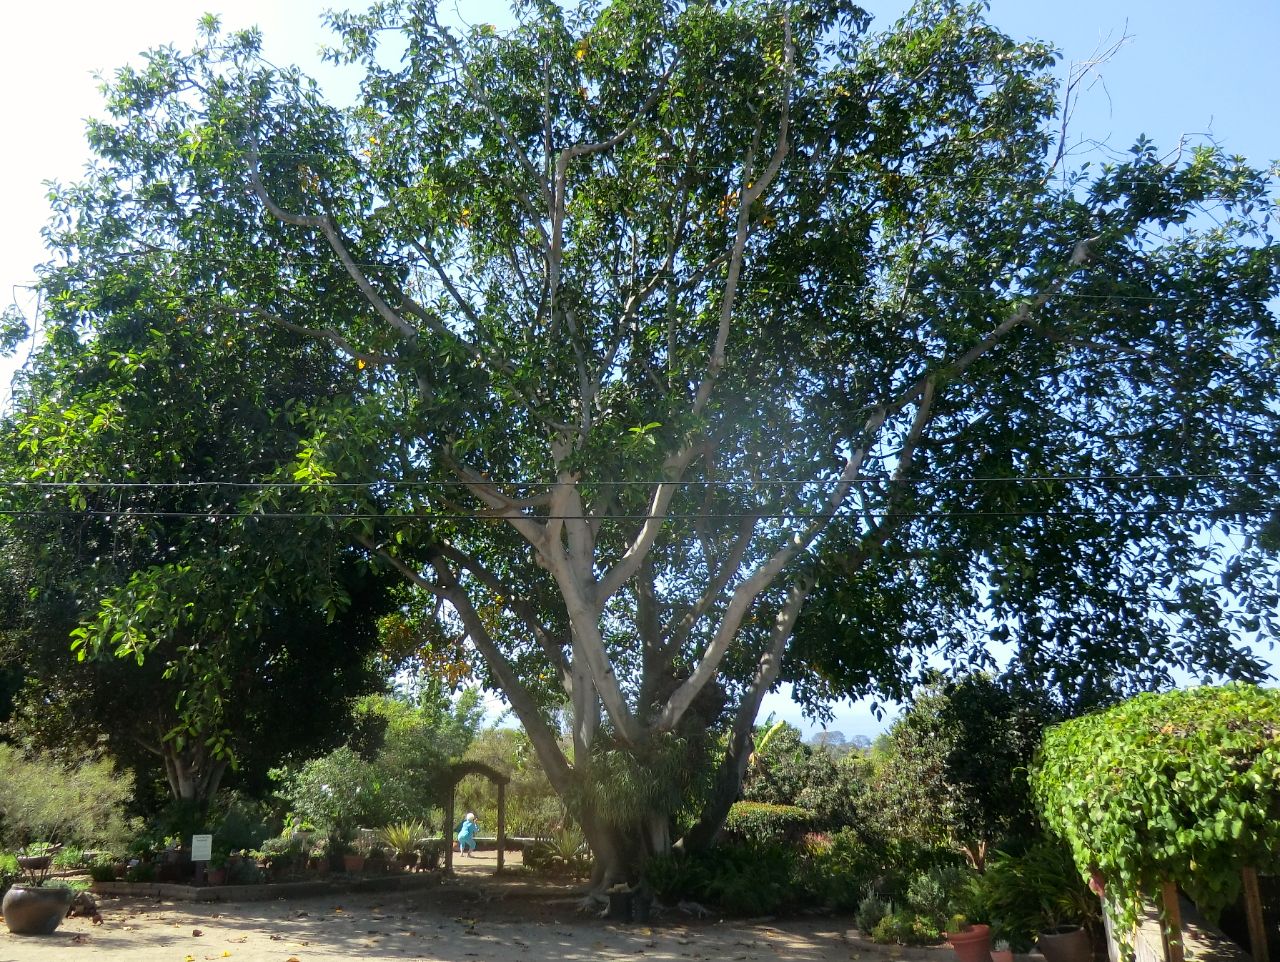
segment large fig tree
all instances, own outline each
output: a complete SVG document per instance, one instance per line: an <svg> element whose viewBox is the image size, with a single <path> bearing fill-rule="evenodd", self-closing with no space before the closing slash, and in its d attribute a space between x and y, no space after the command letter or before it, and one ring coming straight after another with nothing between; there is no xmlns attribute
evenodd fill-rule
<svg viewBox="0 0 1280 962"><path fill-rule="evenodd" d="M229 329L277 329L326 346L354 378L340 393L289 408L307 432L293 465L244 495L240 515L295 511L299 502L422 591L434 646L460 647L513 706L555 787L575 809L597 855L597 882L627 874L646 853L710 841L738 791L760 698L787 672L811 695L856 692L909 673L912 651L979 657L989 636L1009 644L1015 664L1070 686L1119 677L1150 684L1174 666L1255 677L1263 669L1243 644L1275 615L1266 512L1276 508L1276 441L1274 180L1210 146L1164 156L1149 142L1085 171L1061 159L1053 49L1012 39L984 21L982 6L927 0L882 32L851 2L519 1L512 27L442 25L432 0L386 0L365 13L333 15L334 58L363 73L353 103L335 106L302 73L263 62L255 33L222 36L211 20L196 51L160 50L107 85L109 116L89 129L98 160L50 235L67 263L50 270L74 287L144 255L172 298L166 324L198 328L219 351ZM553 710L567 703L571 748L561 744ZM714 779L694 777L714 750Z"/></svg>

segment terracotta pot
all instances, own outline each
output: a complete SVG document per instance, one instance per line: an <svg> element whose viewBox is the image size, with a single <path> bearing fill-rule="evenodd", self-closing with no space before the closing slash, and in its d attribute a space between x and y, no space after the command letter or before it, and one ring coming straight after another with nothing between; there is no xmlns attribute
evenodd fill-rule
<svg viewBox="0 0 1280 962"><path fill-rule="evenodd" d="M1038 937L1037 945L1047 962L1093 962L1092 942L1086 929L1079 927L1063 927L1049 932L1041 932Z"/></svg>
<svg viewBox="0 0 1280 962"><path fill-rule="evenodd" d="M343 854L343 870L350 873L357 873L363 871L365 864L365 858L363 855Z"/></svg>
<svg viewBox="0 0 1280 962"><path fill-rule="evenodd" d="M5 894L0 910L11 933L21 935L49 935L55 931L69 910L74 894L69 887L26 887L17 883Z"/></svg>
<svg viewBox="0 0 1280 962"><path fill-rule="evenodd" d="M952 933L947 933L948 939L960 962L991 962L991 938L989 924L974 924L964 931Z"/></svg>
<svg viewBox="0 0 1280 962"><path fill-rule="evenodd" d="M1006 949L1000 950L992 949L991 954L992 962L1013 962L1013 953L1011 949Z"/></svg>
<svg viewBox="0 0 1280 962"><path fill-rule="evenodd" d="M227 876L227 869L224 865L220 867L211 869L207 873L208 884L218 886L226 884Z"/></svg>

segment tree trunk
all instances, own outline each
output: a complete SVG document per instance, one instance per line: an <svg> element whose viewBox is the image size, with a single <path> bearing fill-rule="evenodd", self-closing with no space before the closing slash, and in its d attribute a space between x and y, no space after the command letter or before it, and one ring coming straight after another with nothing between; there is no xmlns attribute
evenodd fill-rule
<svg viewBox="0 0 1280 962"><path fill-rule="evenodd" d="M203 752L175 751L170 743L165 743L163 749L166 777L172 796L175 800L190 802L206 806L216 793L227 767L227 761L223 759L209 759Z"/></svg>

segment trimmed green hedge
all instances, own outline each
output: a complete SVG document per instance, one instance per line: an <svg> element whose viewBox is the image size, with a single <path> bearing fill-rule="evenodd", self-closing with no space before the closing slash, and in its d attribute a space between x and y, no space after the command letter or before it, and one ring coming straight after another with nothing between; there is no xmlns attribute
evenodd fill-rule
<svg viewBox="0 0 1280 962"><path fill-rule="evenodd" d="M725 830L730 836L749 841L785 840L795 838L809 826L812 815L807 809L797 806L750 802L738 802L731 807L724 826Z"/></svg>
<svg viewBox="0 0 1280 962"><path fill-rule="evenodd" d="M1034 794L1049 827L1069 843L1077 866L1086 877L1095 870L1105 882L1107 899L1124 932L1136 920L1141 892L1153 893L1164 880L1178 883L1211 918L1238 896L1243 866L1272 870L1280 857L1280 691L1242 684L1139 695L1110 710L1069 721L1048 730L1031 778Z"/></svg>

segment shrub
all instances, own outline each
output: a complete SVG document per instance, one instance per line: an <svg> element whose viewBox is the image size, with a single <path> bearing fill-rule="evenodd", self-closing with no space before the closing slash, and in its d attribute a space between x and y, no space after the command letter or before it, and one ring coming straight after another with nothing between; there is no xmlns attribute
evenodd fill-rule
<svg viewBox="0 0 1280 962"><path fill-rule="evenodd" d="M1139 695L1107 711L1079 718L1049 730L1032 776L1033 791L1047 825L1069 843L1079 876L1096 869L1105 881L1107 898L1122 931L1130 930L1139 910L1141 894L1168 880L1181 886L1211 918L1240 893L1242 866L1273 870L1280 850L1280 783L1274 775L1280 768L1280 691L1241 684Z"/></svg>
<svg viewBox="0 0 1280 962"><path fill-rule="evenodd" d="M404 820L385 826L377 831L377 838L389 849L399 854L407 853L416 849L419 841L431 833L426 824L419 820Z"/></svg>
<svg viewBox="0 0 1280 962"><path fill-rule="evenodd" d="M949 916L957 912L968 915L974 909L969 891L970 881L974 876L972 872L958 865L943 865L918 874L913 878L907 888L906 899L908 906L918 915L941 927Z"/></svg>
<svg viewBox="0 0 1280 962"><path fill-rule="evenodd" d="M83 849L73 846L61 848L53 857L52 867L61 871L71 870L81 867L85 861Z"/></svg>
<svg viewBox="0 0 1280 962"><path fill-rule="evenodd" d="M294 835L287 838L283 837L277 837L265 840L262 844L261 851L262 855L272 870L279 871L287 870L301 864L306 857L306 846L302 837Z"/></svg>
<svg viewBox="0 0 1280 962"><path fill-rule="evenodd" d="M893 905L873 892L864 896L859 903L855 917L855 924L863 933L871 935L882 920L893 913Z"/></svg>
<svg viewBox="0 0 1280 962"><path fill-rule="evenodd" d="M731 914L753 916L777 913L804 899L805 893L796 883L800 857L795 847L776 841L766 841L719 846L705 854L706 896Z"/></svg>
<svg viewBox="0 0 1280 962"><path fill-rule="evenodd" d="M109 882L115 880L115 865L108 861L95 861L89 867L89 874L91 879L95 882Z"/></svg>
<svg viewBox="0 0 1280 962"><path fill-rule="evenodd" d="M796 838L809 826L810 814L807 810L798 806L751 802L738 802L732 806L726 819L724 829L730 838L747 842L761 842Z"/></svg>
<svg viewBox="0 0 1280 962"><path fill-rule="evenodd" d="M23 874L19 868L16 858L13 854L6 852L0 852L0 895L7 891L9 887L20 879Z"/></svg>
<svg viewBox="0 0 1280 962"><path fill-rule="evenodd" d="M829 847L811 853L809 878L813 893L823 904L842 911L848 911L858 907L862 895L880 873L880 861L878 855L854 829L846 828L832 836Z"/></svg>
<svg viewBox="0 0 1280 962"><path fill-rule="evenodd" d="M872 941L883 944L922 945L931 945L940 943L943 939L940 927L932 921L921 917L908 910L902 910L886 916L872 929Z"/></svg>
<svg viewBox="0 0 1280 962"><path fill-rule="evenodd" d="M684 900L698 901L706 897L707 876L703 859L672 852L651 858L645 865L644 877L655 897L661 902L669 904Z"/></svg>
<svg viewBox="0 0 1280 962"><path fill-rule="evenodd" d="M533 871L551 874L565 874L581 877L589 873L592 861L591 852L585 837L580 828L571 822L567 822L546 837L535 841L526 852L524 858L524 865Z"/></svg>
<svg viewBox="0 0 1280 962"><path fill-rule="evenodd" d="M208 820L217 845L227 851L235 851L259 848L265 840L277 834L273 829L268 811L263 803L232 793L220 794L216 805Z"/></svg>
<svg viewBox="0 0 1280 962"><path fill-rule="evenodd" d="M992 858L982 879L983 894L1000 937L1007 939L1020 949L1029 947L1039 932L1065 925L1080 925L1099 917L1099 904L1082 879L1066 846L1056 839L1043 839L1019 855L999 851Z"/></svg>
<svg viewBox="0 0 1280 962"><path fill-rule="evenodd" d="M156 875L156 867L152 864L145 861L127 868L125 876L125 881L132 882L151 882L155 881Z"/></svg>
<svg viewBox="0 0 1280 962"><path fill-rule="evenodd" d="M39 755L27 758L11 745L0 744L0 826L9 845L25 845L38 839L89 845L122 841L129 836L130 827L123 813L133 794L132 776L117 773L112 763L106 759L89 760L72 767L64 767L51 756Z"/></svg>

